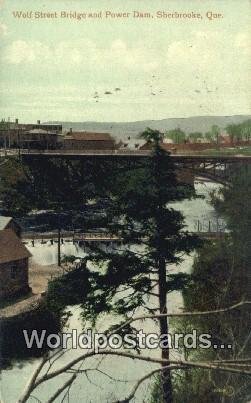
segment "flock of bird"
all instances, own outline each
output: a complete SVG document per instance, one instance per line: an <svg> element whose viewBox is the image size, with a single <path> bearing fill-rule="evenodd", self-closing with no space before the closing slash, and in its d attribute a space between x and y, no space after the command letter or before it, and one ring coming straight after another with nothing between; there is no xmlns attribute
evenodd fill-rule
<svg viewBox="0 0 251 403"><path fill-rule="evenodd" d="M96 90L93 96L93 97L97 103L98 101L99 103L99 98L101 98L101 94L100 96L99 94ZM106 91L105 90L104 95L111 95L114 93L110 91ZM121 91L121 88L117 87L113 90L116 92Z"/></svg>
<svg viewBox="0 0 251 403"><path fill-rule="evenodd" d="M152 75L150 81L147 81L147 83L149 91L149 95L151 96L155 96L159 94L163 94L165 92L162 90L156 90L156 80L158 80L159 79L155 76L157 75ZM204 92L208 94L219 91L218 90L218 86L217 88L216 86L214 90L209 88L206 80L203 80L203 84L201 89L194 89L195 94L200 94ZM112 90L107 90L102 94L105 95L113 95L123 90L121 88L117 87ZM95 91L93 97L96 103L97 103L101 100L102 95L97 92L99 91ZM200 80L200 77L197 75L195 76L196 80ZM199 106L201 109L203 106L201 103Z"/></svg>

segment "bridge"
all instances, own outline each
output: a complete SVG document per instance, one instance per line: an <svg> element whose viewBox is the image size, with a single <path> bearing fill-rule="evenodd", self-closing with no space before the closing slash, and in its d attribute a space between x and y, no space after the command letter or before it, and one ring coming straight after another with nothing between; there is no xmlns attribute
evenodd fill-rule
<svg viewBox="0 0 251 403"><path fill-rule="evenodd" d="M36 232L23 234L23 243L30 243L33 247L38 241L41 245L49 242L52 245L59 242L62 244L67 243L79 244L79 246L87 246L91 243L97 243L110 244L112 243L123 244L123 239L113 235L103 232L86 232L88 233L80 232L69 231L65 232L36 233ZM228 235L228 231L195 231L190 233L197 235L201 238L211 240L218 239L222 239Z"/></svg>
<svg viewBox="0 0 251 403"><path fill-rule="evenodd" d="M57 149L53 150L52 149L46 150L24 149L0 149L0 155L4 156L19 155L28 158L36 157L57 158L71 158L69 159L84 157L82 158L95 157L109 157L142 158L151 156L152 152L151 150L142 150L138 149L136 150L124 149L102 150L97 149L93 150L80 149L80 150ZM212 162L216 160L224 162L225 161L251 161L251 155L249 156L240 154L234 155L210 155L205 152L200 154L191 152L189 153L171 153L171 157L178 161L182 159L197 161L203 161L208 160L212 161Z"/></svg>
<svg viewBox="0 0 251 403"><path fill-rule="evenodd" d="M247 164L251 163L251 156L241 155L209 155L205 153L203 154L175 154L170 155L176 166L177 170L191 173L195 176L199 176L223 184L229 184L237 166L247 166ZM95 159L101 161L125 161L129 164L133 161L149 158L151 155L151 150L126 150L122 149L108 150L68 150L64 149L56 150L34 150L20 149L18 150L13 149L9 150L3 150L2 155L7 156L19 156L25 161L29 162L29 161L52 158L59 158L69 160L83 160L87 161Z"/></svg>

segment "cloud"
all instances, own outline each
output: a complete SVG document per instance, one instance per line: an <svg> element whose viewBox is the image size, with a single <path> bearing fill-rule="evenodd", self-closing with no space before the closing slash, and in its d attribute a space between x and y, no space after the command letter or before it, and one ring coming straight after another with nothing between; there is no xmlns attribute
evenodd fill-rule
<svg viewBox="0 0 251 403"><path fill-rule="evenodd" d="M50 51L48 47L40 42L35 41L33 42L28 42L21 40L14 41L10 46L9 45L6 49L3 56L6 61L11 64L30 63L37 61L41 62L49 58L50 58Z"/></svg>
<svg viewBox="0 0 251 403"><path fill-rule="evenodd" d="M250 41L250 37L247 33L241 32L237 34L235 38L234 45L237 49L240 49L243 53L245 55L250 55L251 51Z"/></svg>
<svg viewBox="0 0 251 403"><path fill-rule="evenodd" d="M3 36L7 35L7 26L5 24L1 23L0 24L0 37Z"/></svg>
<svg viewBox="0 0 251 403"><path fill-rule="evenodd" d="M127 119L127 112L136 120L142 109L142 116L159 117L177 113L194 114L223 113L221 114L245 113L249 106L248 65L249 61L248 54L249 49L248 36L242 27L239 32L230 34L226 31L193 31L180 40L165 39L160 48L140 39L134 43L118 38L99 46L97 41L86 39L78 39L71 41L60 39L58 43L19 39L6 45L1 54L7 64L14 66L15 72L8 68L13 74L3 76L2 82L5 104L14 105L20 112L24 109L32 112L33 108L41 109L45 114L65 113L65 116L73 116L77 119L83 115L90 120L100 118L107 120L109 115L116 119ZM112 91L118 85L123 91L107 96L103 95L106 90ZM100 96L99 102L92 96L96 90ZM157 96L152 96L153 91Z"/></svg>
<svg viewBox="0 0 251 403"><path fill-rule="evenodd" d="M49 46L37 41L29 41L19 40L15 41L4 49L3 57L6 62L14 65L21 64L30 64L41 63L41 59L45 63L50 63L51 66L55 65L59 65L63 68L67 68L73 66L83 66L90 69L101 68L108 65L114 68L118 67L133 70L153 71L159 66L158 54L152 50L149 51L139 46L130 47L123 41L119 39L109 44L104 48L99 48L94 42L87 40L80 40L74 43L71 41L62 41L53 46Z"/></svg>
<svg viewBox="0 0 251 403"><path fill-rule="evenodd" d="M225 43L220 39L220 34L217 32L206 32L198 31L191 37L181 41L177 41L172 43L168 48L167 55L167 64L179 64L192 65L192 64L198 68L202 68L206 66L210 63L215 62L219 57L219 51L225 47Z"/></svg>
<svg viewBox="0 0 251 403"><path fill-rule="evenodd" d="M111 46L107 50L105 55L108 62L114 59L120 64L130 69L140 69L144 71L151 71L157 69L159 65L160 61L156 51L152 50L142 47L137 47L137 46L129 48L125 42L119 39L112 42Z"/></svg>
<svg viewBox="0 0 251 403"><path fill-rule="evenodd" d="M217 65L218 67L226 65L226 63L235 63L238 59L239 55L241 57L248 54L248 35L244 33L238 33L236 36L227 34L227 39L224 32L224 31L198 31L184 40L172 42L168 48L166 62L170 65L175 65L192 66L198 69L210 70L210 65L212 69ZM233 46L235 47L235 51L233 51ZM229 43L229 47L225 45Z"/></svg>

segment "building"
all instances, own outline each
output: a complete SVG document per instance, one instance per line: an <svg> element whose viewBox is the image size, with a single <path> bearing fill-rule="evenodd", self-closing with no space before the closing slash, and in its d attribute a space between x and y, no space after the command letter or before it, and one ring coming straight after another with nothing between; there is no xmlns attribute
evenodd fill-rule
<svg viewBox="0 0 251 403"><path fill-rule="evenodd" d="M163 138L163 143L166 144L174 144L174 140L170 138L166 137Z"/></svg>
<svg viewBox="0 0 251 403"><path fill-rule="evenodd" d="M104 133L88 132L82 131L84 132L73 132L70 128L70 131L65 135L63 143L63 147L66 149L73 149L80 150L78 149L87 150L111 150L116 148L115 141L109 133Z"/></svg>
<svg viewBox="0 0 251 403"><path fill-rule="evenodd" d="M8 229L12 229L16 235L20 238L21 236L21 228L19 225L12 217L0 216L0 231L3 230Z"/></svg>
<svg viewBox="0 0 251 403"><path fill-rule="evenodd" d="M122 150L124 149L133 150L139 150L145 143L146 145L146 140L142 139L133 139L130 137L128 137L127 140L123 141L120 141L118 144L118 148Z"/></svg>
<svg viewBox="0 0 251 403"><path fill-rule="evenodd" d="M199 138L197 139L197 143L204 144L209 144L208 138L207 140L205 137L201 137L203 138Z"/></svg>
<svg viewBox="0 0 251 403"><path fill-rule="evenodd" d="M23 132L19 140L19 145L21 148L30 149L56 149L57 147L58 139L57 135L58 134L53 131L38 128Z"/></svg>
<svg viewBox="0 0 251 403"><path fill-rule="evenodd" d="M49 148L56 148L58 137L62 132L62 125L58 124L48 124L50 123L42 124L39 119L36 124L25 124L19 123L18 119L16 119L15 122L4 121L0 122L0 147L9 148L36 148L40 149Z"/></svg>
<svg viewBox="0 0 251 403"><path fill-rule="evenodd" d="M0 231L0 299L2 299L21 295L27 293L30 289L28 279L28 272L30 253L15 233L10 229L5 229Z"/></svg>
<svg viewBox="0 0 251 403"><path fill-rule="evenodd" d="M220 144L224 144L231 145L233 142L231 138L226 132L222 132L219 137L219 140Z"/></svg>

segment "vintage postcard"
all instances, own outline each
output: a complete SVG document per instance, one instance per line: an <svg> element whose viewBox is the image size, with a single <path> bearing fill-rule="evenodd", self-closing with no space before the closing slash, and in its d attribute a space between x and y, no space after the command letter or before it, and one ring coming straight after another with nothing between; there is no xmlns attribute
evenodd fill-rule
<svg viewBox="0 0 251 403"><path fill-rule="evenodd" d="M251 403L251 339L250 335L251 277L251 1L244 0L0 0L0 372L0 401L6 403L24 402L247 403Z"/></svg>

